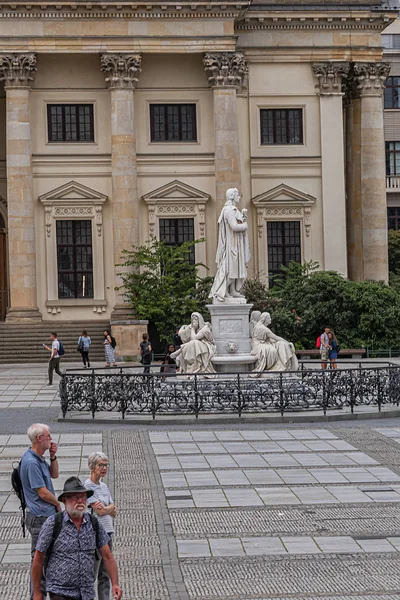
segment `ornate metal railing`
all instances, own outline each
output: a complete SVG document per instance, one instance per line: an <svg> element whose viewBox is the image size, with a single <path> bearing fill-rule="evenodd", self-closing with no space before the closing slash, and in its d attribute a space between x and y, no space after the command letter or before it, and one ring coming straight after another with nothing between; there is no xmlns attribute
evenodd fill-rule
<svg viewBox="0 0 400 600"><path fill-rule="evenodd" d="M206 379L201 376L164 375L158 372L143 374L141 370L133 367L97 370L67 370L60 383L61 408L64 418L69 411L82 411L90 413L94 419L96 412L112 411L121 413L123 419L128 414L150 414L154 419L157 414L169 414L194 415L218 413L256 413L296 411L322 409L325 415L328 410L350 407L352 413L357 405L375 405L380 411L383 404L394 404L398 406L400 401L400 366L387 364L368 366L363 362L350 368L330 369L310 369L303 365L299 371L288 373L263 373L263 377L253 379L247 373L233 374L218 374L214 379Z"/></svg>

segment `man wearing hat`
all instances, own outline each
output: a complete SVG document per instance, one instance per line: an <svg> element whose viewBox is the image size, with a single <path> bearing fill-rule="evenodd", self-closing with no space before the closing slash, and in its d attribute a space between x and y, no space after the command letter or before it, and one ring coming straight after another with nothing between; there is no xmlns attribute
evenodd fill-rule
<svg viewBox="0 0 400 600"><path fill-rule="evenodd" d="M122 596L122 591L118 584L118 576L117 565L108 545L109 537L100 523L95 526L90 514L86 511L87 499L93 495L93 491L85 488L78 477L71 477L66 480L62 494L58 497L59 501L64 503L65 509L62 513L61 527L52 547L48 560L46 572L46 588L51 600L94 600L95 596L94 585L94 562L97 549L100 553L112 583L112 596L114 600L120 600ZM32 578L34 591L33 600L45 600L40 586L41 576L46 557L53 540L53 535L56 515L49 517L42 527L38 540L32 567Z"/></svg>

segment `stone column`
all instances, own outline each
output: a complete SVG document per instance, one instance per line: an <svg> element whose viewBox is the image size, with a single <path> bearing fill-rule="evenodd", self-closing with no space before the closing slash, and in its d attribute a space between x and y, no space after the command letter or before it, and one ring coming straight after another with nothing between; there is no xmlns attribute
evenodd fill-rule
<svg viewBox="0 0 400 600"><path fill-rule="evenodd" d="M227 189L235 187L241 189L241 173L238 116L236 93L238 88L243 84L243 80L247 73L247 67L242 53L232 52L212 53L204 55L203 62L210 86L213 90L214 112L215 160L216 197L218 214L225 203L225 194Z"/></svg>
<svg viewBox="0 0 400 600"><path fill-rule="evenodd" d="M369 279L388 282L387 217L386 187L385 178L385 154L383 120L383 103L382 98L386 80L390 71L390 65L385 63L354 63L352 75L353 92L360 100L360 183L361 209L362 245L362 279Z"/></svg>
<svg viewBox="0 0 400 600"><path fill-rule="evenodd" d="M36 72L36 54L30 53L0 54L0 79L3 83L6 93L6 156L7 178L8 228L10 287L10 308L6 318L6 322L27 322L41 320L41 315L37 306L36 257L34 211L31 129L30 120L30 87Z"/></svg>
<svg viewBox="0 0 400 600"><path fill-rule="evenodd" d="M343 95L342 86L342 80L346 78L349 70L349 63L314 63L312 66L313 72L317 80L316 88L320 98L321 155L322 161L322 199L323 221L324 259L324 269L329 270L335 270L347 277L346 222L345 175L344 151L343 116L342 99Z"/></svg>
<svg viewBox="0 0 400 600"><path fill-rule="evenodd" d="M111 153L112 175L112 199L113 255L114 265L121 263L123 250L128 250L139 243L139 204L137 184L137 174L136 141L134 119L134 92L141 69L141 54L120 53L118 54L102 54L101 59L101 69L105 74L105 81L111 93ZM131 312L124 301L123 292L119 290L116 294L116 302L111 317L115 319L122 318ZM115 265L115 276L114 285L119 287L122 283L120 276L121 268Z"/></svg>

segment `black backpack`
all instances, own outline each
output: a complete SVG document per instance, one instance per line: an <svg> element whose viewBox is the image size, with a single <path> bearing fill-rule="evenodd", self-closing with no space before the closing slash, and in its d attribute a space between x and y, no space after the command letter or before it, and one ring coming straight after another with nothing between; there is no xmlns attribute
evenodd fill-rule
<svg viewBox="0 0 400 600"><path fill-rule="evenodd" d="M110 336L111 340L111 345L114 350L117 344L115 338L112 336Z"/></svg>
<svg viewBox="0 0 400 600"><path fill-rule="evenodd" d="M61 356L65 355L65 350L62 343L60 341L59 344L58 355Z"/></svg>
<svg viewBox="0 0 400 600"><path fill-rule="evenodd" d="M53 528L52 538L49 546L47 550L44 562L43 571L45 576L48 565L53 549L55 543L61 531L62 527L63 516L63 512L57 512L55 516ZM95 556L98 560L100 557L98 550L99 546L99 522L96 516L90 513L86 513L89 515L96 537L96 547Z"/></svg>
<svg viewBox="0 0 400 600"><path fill-rule="evenodd" d="M26 534L25 527L25 518L26 502L25 498L21 479L20 474L21 462L18 462L16 466L13 466L13 470L11 474L11 481L12 487L20 502L20 508L22 511L21 520L21 524L23 532L24 539Z"/></svg>

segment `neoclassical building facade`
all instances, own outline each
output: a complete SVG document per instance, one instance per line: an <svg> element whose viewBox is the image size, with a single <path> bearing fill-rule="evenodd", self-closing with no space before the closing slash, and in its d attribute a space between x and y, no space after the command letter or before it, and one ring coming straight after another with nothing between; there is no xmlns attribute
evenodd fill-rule
<svg viewBox="0 0 400 600"><path fill-rule="evenodd" d="M394 20L396 13L378 8L369 0L319 5L283 0L278 5L265 0L150 2L59 0L42 2L18 0L12 4L0 3L0 152L0 276L1 318L10 323L30 321L118 320L127 313L123 298L118 291L121 252L154 236L173 244L200 238L207 240L197 245L195 259L207 265L213 275L217 239L216 223L228 187L238 187L248 210L252 256L249 273L267 280L289 261L317 261L323 269L334 269L353 279L387 280L387 228L382 96L390 68L382 61L381 32Z"/></svg>

